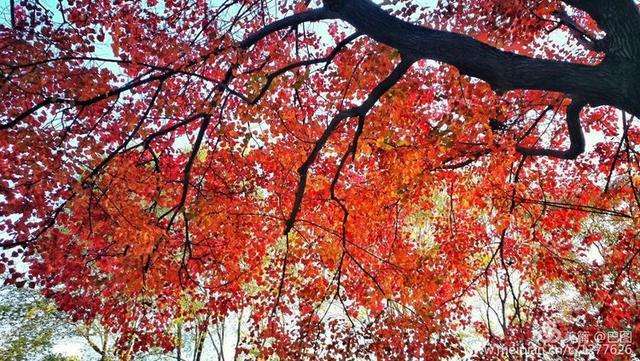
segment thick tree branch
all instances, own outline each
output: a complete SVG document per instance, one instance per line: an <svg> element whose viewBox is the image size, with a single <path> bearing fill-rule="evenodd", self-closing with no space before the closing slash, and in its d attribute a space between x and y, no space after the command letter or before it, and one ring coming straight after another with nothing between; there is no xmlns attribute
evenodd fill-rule
<svg viewBox="0 0 640 361"><path fill-rule="evenodd" d="M607 52L610 56L627 59L633 59L637 60L640 55L640 38L638 35L638 29L640 29L640 13L634 0L562 0L566 3L589 14L598 24L607 35L606 40L609 48Z"/></svg>
<svg viewBox="0 0 640 361"><path fill-rule="evenodd" d="M545 148L529 148L518 146L517 149L521 154L529 156L545 156L563 159L575 159L585 151L585 140L579 117L581 109L585 106L584 101L574 99L567 109L567 115L566 117L570 142L570 147L565 151Z"/></svg>
<svg viewBox="0 0 640 361"><path fill-rule="evenodd" d="M559 19L561 24L563 24L568 27L570 31L577 40L582 45L586 48L593 51L606 51L606 41L602 39L598 39L592 34L588 31L577 24L567 13L564 9L560 9L554 13Z"/></svg>
<svg viewBox="0 0 640 361"><path fill-rule="evenodd" d="M292 15L276 21L251 34L239 44L239 47L243 49L247 49L254 45L259 41L270 34L287 28L301 24L305 22L312 22L332 18L336 15L321 7L320 9L315 9L309 10Z"/></svg>
<svg viewBox="0 0 640 361"><path fill-rule="evenodd" d="M75 193L72 193L71 196L54 209L52 213L46 219L42 221L40 229L31 237L22 239L15 239L12 241L0 242L0 249L8 249L19 246L26 246L33 242L37 240L46 232L55 225L56 221L60 214L64 211L67 204L75 197Z"/></svg>
<svg viewBox="0 0 640 361"><path fill-rule="evenodd" d="M464 74L484 80L499 92L514 89L528 89L553 91L579 96L592 105L612 105L635 114L640 114L640 96L635 84L639 79L628 79L628 72L639 67L634 63L629 65L630 69L626 70L627 80L619 64L607 62L597 66L592 66L559 61L532 58L500 50L465 35L418 26L399 19L387 13L369 0L338 0L324 3L332 12L364 34L405 54L411 54L416 57L439 61L455 66Z"/></svg>
<svg viewBox="0 0 640 361"><path fill-rule="evenodd" d="M10 0L9 6L10 8L11 27L13 29L17 28L16 27L15 8L15 0Z"/></svg>
<svg viewBox="0 0 640 361"><path fill-rule="evenodd" d="M5 130L13 127L26 118L36 112L40 109L49 105L55 101L51 98L47 98L28 109L17 116L13 119L4 124L0 124L0 130Z"/></svg>

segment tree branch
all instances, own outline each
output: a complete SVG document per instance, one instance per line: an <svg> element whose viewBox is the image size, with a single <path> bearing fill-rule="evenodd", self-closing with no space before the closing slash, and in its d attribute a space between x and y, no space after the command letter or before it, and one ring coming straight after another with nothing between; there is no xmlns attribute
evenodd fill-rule
<svg viewBox="0 0 640 361"><path fill-rule="evenodd" d="M319 8L305 11L284 18L276 21L251 34L239 44L239 47L246 50L268 35L277 31L301 24L305 22L310 22L333 18L336 16L325 8Z"/></svg>
<svg viewBox="0 0 640 361"><path fill-rule="evenodd" d="M567 4L588 13L597 23L602 30L607 34L606 39L608 50L608 55L619 58L630 59L637 59L640 54L640 37L637 36L637 32L640 27L640 13L634 0L562 0Z"/></svg>
<svg viewBox="0 0 640 361"><path fill-rule="evenodd" d="M546 156L564 159L575 159L585 151L585 140L579 117L581 109L585 106L585 102L579 99L574 99L567 109L567 115L566 117L570 142L570 147L565 151L545 148L528 148L520 146L517 146L517 151L526 156Z"/></svg>
<svg viewBox="0 0 640 361"><path fill-rule="evenodd" d="M227 90L234 95L240 98L247 103L251 105L255 105L264 96L271 86L274 80L285 73L303 66L308 66L323 63L325 63L325 70L334 58L339 54L342 49L352 41L361 35L360 33L356 32L338 43L336 46L327 56L320 58L304 60L289 64L277 70L270 73L266 76L266 80L264 84L255 96L251 98L237 91L227 87Z"/></svg>
<svg viewBox="0 0 640 361"><path fill-rule="evenodd" d="M144 78L139 78L131 81L121 87L115 88L109 91L84 100L58 98L56 97L48 97L34 106L20 114L8 122L0 125L0 131L11 128L29 116L33 114L42 108L52 104L70 104L74 106L88 106L121 94L121 93L129 91L137 87L157 80L164 81L176 73L174 71L169 71Z"/></svg>
<svg viewBox="0 0 640 361"><path fill-rule="evenodd" d="M387 13L369 0L335 0L330 3L326 0L325 4L342 19L364 34L405 54L410 54L418 58L430 59L446 63L457 67L461 73L486 81L498 92L516 89L525 89L554 91L579 96L592 105L612 105L635 114L640 114L640 104L638 100L638 90L630 84L631 80L623 78L618 64L604 62L600 65L594 66L558 61L532 58L501 50L462 34L431 29L406 22Z"/></svg>
<svg viewBox="0 0 640 361"><path fill-rule="evenodd" d="M167 229L170 229L177 215L179 210L183 208L185 204L188 192L191 170L200 149L201 144L211 120L211 117L207 115L203 117L198 133L188 160L186 164L183 172L181 197L177 205L172 208L159 217L160 219L167 215L168 213L173 212L168 224Z"/></svg>
<svg viewBox="0 0 640 361"><path fill-rule="evenodd" d="M563 24L568 27L570 31L578 41L582 45L586 48L593 51L606 51L606 41L597 38L592 34L585 29L578 25L567 13L564 9L560 9L554 13L559 19L561 24Z"/></svg>
<svg viewBox="0 0 640 361"><path fill-rule="evenodd" d="M290 214L285 223L284 235L288 234L294 225L296 217L300 210L302 201L304 195L309 169L326 143L329 138L343 120L352 117L357 116L364 117L381 97L386 92L401 79L415 61L413 57L403 57L402 60L391 73L370 92L366 100L360 106L341 111L334 117L316 143L304 162L298 170L299 178L294 201Z"/></svg>
<svg viewBox="0 0 640 361"><path fill-rule="evenodd" d="M10 5L9 3L10 8L11 26L12 29L15 29L16 27L15 8L15 0L10 0Z"/></svg>

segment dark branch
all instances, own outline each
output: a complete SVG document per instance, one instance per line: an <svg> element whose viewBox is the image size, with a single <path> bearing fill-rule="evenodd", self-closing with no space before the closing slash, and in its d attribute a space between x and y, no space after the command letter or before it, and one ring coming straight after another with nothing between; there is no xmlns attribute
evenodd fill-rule
<svg viewBox="0 0 640 361"><path fill-rule="evenodd" d="M10 121L4 124L0 124L0 130L6 130L16 125L27 117L32 115L40 109L52 104L69 104L73 106L88 106L118 95L131 90L137 87L157 80L164 81L172 75L175 74L175 71L167 71L167 72L134 80L126 84L121 87L115 88L109 91L84 100L58 98L54 97L48 97L31 108L25 111Z"/></svg>
<svg viewBox="0 0 640 361"><path fill-rule="evenodd" d="M182 120L170 126L161 129L147 136L144 140L129 148L132 149L141 146L148 148L149 146L156 138L161 137L193 122L196 120L210 115L206 113L197 113Z"/></svg>
<svg viewBox="0 0 640 361"><path fill-rule="evenodd" d="M356 32L351 35L347 37L337 44L336 46L329 55L325 58L326 62L324 70L326 70L330 64L330 63L341 50L348 44L362 35L362 33L358 32Z"/></svg>
<svg viewBox="0 0 640 361"><path fill-rule="evenodd" d="M567 13L564 9L560 9L554 13L559 19L561 24L564 24L570 31L578 41L582 45L586 48L590 50L597 51L606 51L606 41L597 38L592 34L585 29L578 25Z"/></svg>
<svg viewBox="0 0 640 361"><path fill-rule="evenodd" d="M566 117L570 143L570 147L565 151L543 148L529 148L518 146L517 151L526 156L545 156L563 159L575 159L585 151L585 140L579 117L581 109L585 106L584 101L574 99L567 109L567 115Z"/></svg>
<svg viewBox="0 0 640 361"><path fill-rule="evenodd" d="M127 151L127 146L131 141L138 133L144 124L153 108L162 88L163 82L162 80L154 92L148 105L145 111L140 118L134 127L134 128L122 144L121 144L112 152L106 157L92 170L90 174L85 181L91 182L93 177L97 175L123 150Z"/></svg>
<svg viewBox="0 0 640 361"><path fill-rule="evenodd" d="M333 18L335 18L335 14L323 8L318 9L314 9L295 14L276 21L251 34L239 44L239 47L243 49L247 49L254 45L263 38L277 31L301 24L305 22L310 22Z"/></svg>
<svg viewBox="0 0 640 361"><path fill-rule="evenodd" d="M55 101L51 98L48 98L37 104L25 111L20 114L12 120L4 124L0 124L0 130L5 130L13 127L26 118L36 112L40 109L49 105Z"/></svg>
<svg viewBox="0 0 640 361"><path fill-rule="evenodd" d="M211 120L211 116L205 116L202 120L198 133L188 160L186 164L183 172L181 197L177 205L172 208L159 218L163 218L167 213L173 212L167 227L169 229L172 225L179 210L183 208L185 204L188 192L191 170L196 159L206 132Z"/></svg>
<svg viewBox="0 0 640 361"><path fill-rule="evenodd" d="M409 57L402 58L402 60L391 73L370 92L367 98L360 106L341 111L334 117L316 143L304 162L298 170L299 179L294 201L290 214L285 224L284 234L288 234L293 226L300 209L306 186L309 169L326 143L329 138L344 119L356 116L364 117L381 97L385 93L394 85L398 82L411 66L416 59Z"/></svg>
<svg viewBox="0 0 640 361"><path fill-rule="evenodd" d="M320 58L304 60L289 64L267 75L265 83L253 99L250 98L232 89L227 89L228 91L242 99L250 105L255 105L264 96L271 86L274 80L285 73L303 66L308 66L323 63L325 63L325 70L331 62L340 52L343 48L360 35L359 33L354 33L337 44L336 46L327 56Z"/></svg>
<svg viewBox="0 0 640 361"><path fill-rule="evenodd" d="M431 59L452 65L459 69L461 73L486 81L497 91L501 92L514 89L524 89L554 91L579 96L592 105L612 105L635 114L640 114L640 105L635 80L622 77L619 64L607 62L595 66L559 61L532 58L501 50L462 34L431 29L407 22L388 14L370 0L338 0L326 5L342 19L364 34L405 54L410 54L418 58ZM617 31L631 31L624 26L629 26L630 22L626 20L613 29ZM629 44L633 47L637 39L637 34ZM637 69L633 62L628 70ZM615 0L616 4L630 0ZM631 15L635 19L636 8Z"/></svg>
<svg viewBox="0 0 640 361"><path fill-rule="evenodd" d="M10 9L11 25L12 29L14 29L16 28L15 9L15 0L10 0Z"/></svg>
<svg viewBox="0 0 640 361"><path fill-rule="evenodd" d="M640 37L637 36L637 32L640 27L640 13L637 6L633 0L562 0L566 3L589 14L597 23L602 30L607 34L606 39L608 50L607 52L609 56L626 59L633 59L637 60L640 55Z"/></svg>

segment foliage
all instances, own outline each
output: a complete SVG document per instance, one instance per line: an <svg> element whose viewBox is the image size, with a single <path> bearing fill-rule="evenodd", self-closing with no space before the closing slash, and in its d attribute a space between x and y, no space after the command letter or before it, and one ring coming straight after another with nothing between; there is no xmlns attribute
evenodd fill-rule
<svg viewBox="0 0 640 361"><path fill-rule="evenodd" d="M5 286L1 289L0 300L0 360L7 361L34 360L36 356L48 355L43 359L50 360L63 360L56 355L48 354L54 341L65 336L64 323L60 315L56 313L55 305L49 300L44 299L34 292Z"/></svg>
<svg viewBox="0 0 640 361"><path fill-rule="evenodd" d="M99 321L105 335L114 335L115 355L126 360L156 349L180 353L182 325L199 340L208 328L241 314L233 348L248 359L362 358L399 359L445 359L472 353L464 342L469 336L481 339L475 358L498 358L503 348L534 345L576 347L575 335L585 335L591 345L602 331L632 332L631 353L640 349L639 260L640 192L638 75L640 13L632 0L450 0L423 7L411 1L383 2L384 12L368 0L327 0L323 2L230 0L173 0L155 1L68 0L50 4L27 0L12 2L0 31L0 242L0 270L11 284L31 282L76 322ZM617 356L609 348L594 348L592 356L609 360ZM49 341L30 335L23 341L42 349Z"/></svg>
<svg viewBox="0 0 640 361"><path fill-rule="evenodd" d="M115 335L109 334L98 320L87 325L82 322L70 322L67 316L58 310L52 302L44 298L35 290L5 286L0 289L0 343L0 361L36 360L47 361L69 361L92 360L109 361L128 357L114 348ZM180 346L183 360L193 355L192 361L199 361L203 351L219 356L224 351L220 346L225 340L225 327L241 320L237 317L217 324L211 324L207 329L203 329L204 320L180 321L175 327L180 337L175 340ZM136 359L145 361L172 360L176 357L175 353L154 348L145 353L137 353ZM81 356L66 356L54 352L54 344L80 346Z"/></svg>

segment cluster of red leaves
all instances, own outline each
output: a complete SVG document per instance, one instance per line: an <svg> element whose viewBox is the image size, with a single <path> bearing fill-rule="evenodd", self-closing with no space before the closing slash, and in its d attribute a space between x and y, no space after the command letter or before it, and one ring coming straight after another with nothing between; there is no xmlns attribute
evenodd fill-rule
<svg viewBox="0 0 640 361"><path fill-rule="evenodd" d="M226 1L213 5L206 1L124 2L76 0L49 11L27 2L16 5L14 29L0 24L0 123L8 126L0 131L0 232L6 234L0 266L10 283L31 279L77 320L99 318L118 335L121 349L173 348L172 321L204 314L218 320L245 310L251 312L239 351L299 359L321 350L326 357L377 355L382 358L444 358L464 353L461 331L475 332L489 341L483 352L488 357L495 347L537 343L549 328L561 330L565 345L579 331L592 336L600 330L633 331L636 349L640 340L638 290L639 166L635 147L640 139L640 129L614 110L598 108L583 112L583 123L599 142L577 161L525 158L515 152L515 144L566 146L564 115L567 103L560 94L516 90L499 96L486 84L459 75L455 68L430 62L418 62L373 108L360 131L355 117L339 124L310 166L302 203L288 235L282 235L296 200L300 169L336 112L357 105L398 63L398 53L363 37L350 42L324 70L324 63L271 75L295 61L325 57L349 30L335 25L315 25L270 35L249 50L238 49L237 41L304 4ZM430 26L462 32L504 49L590 63L598 55L552 39L557 1L464 1L444 1L418 18ZM406 18L422 13L416 6L402 3L394 11ZM355 153L340 165L355 136L359 140ZM568 306L557 300L568 295L572 298ZM21 273L17 259L29 269Z"/></svg>

